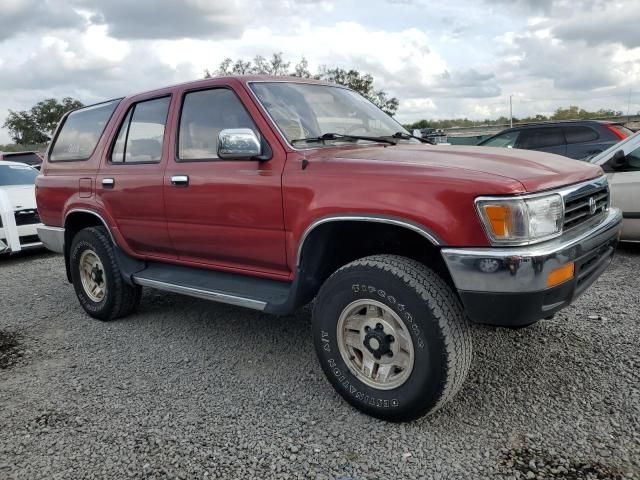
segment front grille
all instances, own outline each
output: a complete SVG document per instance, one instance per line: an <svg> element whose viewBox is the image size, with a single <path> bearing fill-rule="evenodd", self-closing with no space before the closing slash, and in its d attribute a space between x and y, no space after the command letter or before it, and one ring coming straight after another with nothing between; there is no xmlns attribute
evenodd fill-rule
<svg viewBox="0 0 640 480"><path fill-rule="evenodd" d="M576 195L572 195L565 197L565 213L563 227L565 231L569 230L578 226L607 211L609 206L609 190L607 185L595 187L589 190L577 192Z"/></svg>
<svg viewBox="0 0 640 480"><path fill-rule="evenodd" d="M33 224L41 223L40 217L35 209L31 209L27 210L20 210L15 212L15 220L16 226L28 225Z"/></svg>

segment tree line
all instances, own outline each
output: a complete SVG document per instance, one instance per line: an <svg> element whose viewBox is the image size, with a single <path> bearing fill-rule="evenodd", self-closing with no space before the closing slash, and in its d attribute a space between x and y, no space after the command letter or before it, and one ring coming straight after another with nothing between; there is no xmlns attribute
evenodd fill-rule
<svg viewBox="0 0 640 480"><path fill-rule="evenodd" d="M554 121L618 117L623 115L622 111L610 109L600 109L596 111L589 111L574 105L567 107L559 107L549 116L538 114L534 116L522 117L513 117L513 123L532 123L548 121ZM445 129L457 127L471 127L483 125L509 125L510 119L505 116L501 116L495 119L473 120L466 118L440 119L423 119L403 126L409 129L417 129L430 128Z"/></svg>
<svg viewBox="0 0 640 480"><path fill-rule="evenodd" d="M338 67L329 68L325 65L319 67L316 72L311 72L306 58L302 57L300 61L292 66L292 62L284 60L282 52L278 52L267 58L259 55L250 60L226 58L220 64L213 74L209 70L205 70L205 79L214 76L243 75L264 75L287 76L316 79L345 86L357 92L391 116L395 114L399 106L399 100L394 97L389 97L385 90L374 87L374 77L368 73L364 73L354 69L345 69Z"/></svg>

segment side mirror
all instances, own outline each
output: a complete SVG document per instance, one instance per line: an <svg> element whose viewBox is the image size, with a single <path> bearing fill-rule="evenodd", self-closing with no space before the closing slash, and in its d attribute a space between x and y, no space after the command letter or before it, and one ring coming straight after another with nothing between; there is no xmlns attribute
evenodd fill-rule
<svg viewBox="0 0 640 480"><path fill-rule="evenodd" d="M614 154L606 163L612 170L619 170L625 168L628 164L628 160L623 150L617 150Z"/></svg>
<svg viewBox="0 0 640 480"><path fill-rule="evenodd" d="M237 129L224 129L219 132L217 154L220 159L248 159L260 156L262 152L261 143L253 130L246 128L239 128Z"/></svg>

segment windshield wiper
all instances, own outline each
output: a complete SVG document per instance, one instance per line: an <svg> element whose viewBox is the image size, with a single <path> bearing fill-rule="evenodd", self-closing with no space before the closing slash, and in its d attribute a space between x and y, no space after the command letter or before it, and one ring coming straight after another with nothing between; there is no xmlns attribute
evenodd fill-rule
<svg viewBox="0 0 640 480"><path fill-rule="evenodd" d="M354 135L334 133L326 133L318 137L312 137L296 139L291 140L290 143L293 144L299 142L305 142L312 143L310 142L324 143L328 140L336 140L343 139L360 140L386 143L391 145L395 145L398 143L389 138L381 137L377 137Z"/></svg>
<svg viewBox="0 0 640 480"><path fill-rule="evenodd" d="M390 137L400 139L409 139L411 138L416 139L423 143L432 144L430 145L435 145L436 143L428 139L421 137L416 136L411 134L399 131L395 133Z"/></svg>

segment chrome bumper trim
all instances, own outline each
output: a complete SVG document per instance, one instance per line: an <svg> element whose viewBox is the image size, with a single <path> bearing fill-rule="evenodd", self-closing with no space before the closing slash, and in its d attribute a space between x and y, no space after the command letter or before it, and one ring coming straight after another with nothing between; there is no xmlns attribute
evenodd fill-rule
<svg viewBox="0 0 640 480"><path fill-rule="evenodd" d="M64 253L64 245L65 229L60 227L54 227L43 225L37 227L37 233L40 239L46 248L57 253Z"/></svg>
<svg viewBox="0 0 640 480"><path fill-rule="evenodd" d="M547 288L547 279L550 271L577 259L620 235L622 220L622 215L619 209L611 208L604 217L594 224L590 224L552 240L540 244L521 247L465 248L445 248L441 251L457 289L463 291L516 293L540 291Z"/></svg>

